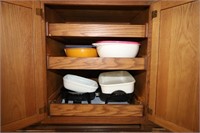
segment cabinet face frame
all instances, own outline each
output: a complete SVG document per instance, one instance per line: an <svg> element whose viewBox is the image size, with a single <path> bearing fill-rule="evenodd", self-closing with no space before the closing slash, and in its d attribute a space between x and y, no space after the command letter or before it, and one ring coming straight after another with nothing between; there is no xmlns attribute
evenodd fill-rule
<svg viewBox="0 0 200 133"><path fill-rule="evenodd" d="M76 114L76 110L75 113L72 114L72 116L67 116L67 117L60 115L50 117L44 120L43 123L61 123L65 118L65 122L63 123L69 123L71 120L71 124L74 123L79 123L83 124L86 122L90 124L99 124L97 123L105 124L104 120L106 120L106 123L111 124L136 124L141 124L145 123L146 117L147 116L139 116L139 117L134 114L131 116L126 115L128 114L122 114L123 111L118 112L120 113L113 114L111 113L116 112L116 110L122 110L123 106L126 106L124 105L119 105L114 112L112 109L109 116L105 113L106 114L100 114L102 115L101 118L98 118L97 113L96 115L94 110L93 113L94 116L88 112L84 114L80 114L82 115L81 118L76 121L73 120L76 119L81 115L79 114ZM76 61L74 66L73 63L71 68L70 65L67 65L61 68L56 68L57 69L70 69L68 70L74 69L83 69L84 67L84 70L88 68L88 70L102 70L100 69L107 70L117 70L121 69L132 70L146 70L145 65L146 67L145 62L146 62L144 58L139 59L138 61L143 63L142 67L138 68L134 67L134 65L127 68L128 64L125 63L124 62L131 63L129 62L133 62L131 58L118 59L106 58L102 60L104 60L103 65L107 66L106 65L105 60L108 60L108 63L110 60L111 64L110 62L107 69L107 67L98 67L98 65L97 64L95 68L95 64L87 66L83 64L84 65L80 65L80 62L92 62L96 61L99 63L101 63L102 58L97 59L93 58L83 58L85 59L81 59L77 60L79 66L77 65L76 67ZM122 61L121 65L122 64L124 63L125 67L120 67L118 64L117 68L111 66L115 63L111 63L115 60ZM140 77L142 77L146 78L145 74L139 75L139 77L143 83L146 84L146 80L143 82L143 78ZM141 100L145 101L144 103L146 104L146 93L142 94L139 95L144 99ZM110 105L112 106L104 106L105 110L110 110L111 108L115 108L115 106L114 106ZM70 57L67 59L67 57L63 57L64 61L66 59L65 63L68 61L75 59ZM126 11L125 5L126 6L128 5L124 4L124 8L122 4L122 12ZM99 109L102 106L100 105L95 105L94 104L95 108ZM53 4L51 2L47 3L45 1L44 5L45 7L45 4L50 5L52 6ZM145 16L148 15L147 9L144 9L144 12ZM134 106L136 105L130 105L129 107L132 109L136 108ZM55 107L56 106L52 103L50 106L50 109L52 109L51 107ZM143 44L144 42L146 46L146 36L141 36L145 38ZM65 105L67 106L62 109L67 108L70 106L73 107L73 105ZM49 12L51 13L50 11L46 13L45 14L47 18ZM65 6L66 5L67 6L69 4L71 6L66 0ZM47 57L50 59L57 58L55 57ZM84 104L85 108L91 107L88 105L89 106L85 105ZM118 121L118 119L120 119L118 118L123 119L122 121ZM143 25L143 27L148 27L148 25ZM138 38L133 35L130 37L135 38L133 37ZM144 88L142 84L141 86L142 90ZM145 110L142 109L142 115ZM94 118L96 117L96 122L94 122ZM105 7L108 5L103 4L103 8L105 5ZM58 104L58 106L62 106L62 104ZM59 110L58 112L54 111L54 113L59 113ZM71 108L66 114L70 112ZM55 21L50 19L52 18L50 17L51 18L49 19L54 22ZM55 68L49 68L47 68L50 69L50 70ZM63 117L59 119L58 117L62 117L61 116ZM95 7L96 5L94 4L93 6ZM47 38L47 42L48 40L50 38ZM123 112L128 112L127 110ZM143 6L146 8L146 5ZM53 19L55 17L53 16L52 16ZM137 60L137 58L133 59L136 60ZM79 107L79 105L75 106L78 107ZM50 111L50 116L51 114L51 110ZM121 37L121 35L117 37ZM51 64L49 60L48 63L50 63ZM72 63L68 63L66 64L70 64ZM110 117L112 118L114 119L110 119ZM132 3L134 3L133 0ZM124 26L123 24L122 28ZM81 104L80 107L82 107ZM82 120L86 119L85 120L85 121ZM134 9L129 9L132 10ZM105 15L105 10L104 13ZM140 20L143 21L145 20ZM81 26L83 25L82 23ZM90 67L92 66L93 68ZM87 117L90 116L89 118ZM57 120L56 122L54 121ZM117 121L113 121L116 120L117 120Z"/></svg>
<svg viewBox="0 0 200 133"><path fill-rule="evenodd" d="M151 89L149 95L150 96L149 103L149 107L153 110L152 115L149 115L149 119L158 124L162 125L162 126L167 128L170 129L168 125L165 122L165 120L163 123L156 119L156 116L154 111L155 109L155 103L156 97L154 97L156 92L155 91L157 90L153 90L152 92L153 85L155 85L154 81L153 83L151 82L150 84L152 83L152 85L150 85L150 88ZM29 118L22 120L19 122L13 122L12 124L8 125L8 127L4 129L8 129L9 131L9 128L13 127L14 124L15 129L17 129L21 128L24 123L26 123L26 125L31 124L32 124L37 121L42 120L44 118L44 114L40 115L37 116L39 117L31 118L29 120ZM157 41L156 43L156 40L158 41L157 38L158 40L159 32L159 28L156 28L154 32L154 28L152 32L155 33L152 37L154 36L155 37L154 40L155 39L154 43L153 42L153 38L152 39L152 44L153 44L158 43ZM154 19L152 23L156 25L159 24L159 20L155 20L160 18L158 18L154 18ZM160 5L158 5L154 8L151 9L155 10L158 9L156 10L160 11L161 8ZM153 56L158 56L156 55L151 55L151 61L156 60L157 60L157 57L154 58ZM152 53L156 52L157 48L153 49L152 49L151 53ZM154 70L150 70L155 72L156 70L157 69L152 69ZM43 104L43 106L45 102L42 102L41 105ZM157 47L157 44L154 46ZM45 38L44 36L41 37ZM158 13L158 14L159 17L159 12ZM152 6L153 8L153 3ZM45 89L44 92L45 94ZM43 44L45 44L44 42ZM153 45L152 47L154 47ZM154 65L156 65L155 63ZM153 76L152 74L151 76ZM150 79L152 79L151 77ZM158 22L155 22L156 21ZM158 24L155 24L156 23ZM44 29L44 26L43 27ZM157 61L156 62L157 64Z"/></svg>
<svg viewBox="0 0 200 133"><path fill-rule="evenodd" d="M4 8L4 12L0 12L6 14L4 20L1 20L1 26L6 25L6 29L7 31L5 35L0 37L4 40L3 45L5 51L13 50L13 58L9 53L5 54L9 61L5 65L7 68L7 70L4 70L4 75L8 76L11 72L15 73L15 77L10 79L12 80L16 80L12 83L18 85L17 89L13 92L16 99L12 99L11 101L7 101L6 109L12 108L10 109L13 110L13 114L8 110L11 116L4 118L4 125L1 125L1 131L14 131L40 121L44 119L45 115L45 111L44 109L46 104L45 97L45 83L46 77L45 73L46 59L40 57L45 57L45 48L42 42L42 38L41 34L42 30L41 16L36 15L36 8L40 8L40 2L26 1L7 1L5 0L0 2L1 6L1 11L3 11L2 7L3 5L10 8ZM12 91L14 89L7 86L11 83L9 78L5 78L3 81L6 88L1 88L1 92L3 89L5 93L1 93L1 95L4 95L4 100L1 102L6 102L5 99L10 100L5 95L8 95L8 90ZM32 71L31 77L29 77L33 79L26 79L24 80L32 81L32 85L25 82L20 83L21 79L20 76L23 78L29 75L26 71ZM25 23L27 29L23 28L24 25L20 25L12 24L12 22L16 22L12 19L15 18L17 23L20 23L19 17L23 18L25 19L21 23ZM30 91L27 88L32 89L35 95L31 96ZM18 80L16 77L16 73L23 75L19 75L19 83L17 82ZM12 41L9 37L14 38L16 42L16 44ZM10 46L10 49L7 47L5 42L8 42ZM19 57L14 57L14 54L20 54ZM20 67L21 65L26 70L21 70ZM16 58L17 62L13 61L11 60ZM31 68L29 68L30 64L26 62L31 62ZM20 47L15 49L19 51L15 51L14 47ZM7 111L2 109L1 113ZM12 35L10 32L15 32L12 37ZM24 36L20 35L21 30ZM15 46L17 43L20 46ZM8 66L8 63L10 63L11 66ZM26 100L31 101L26 103ZM29 28L27 25L30 25L30 30ZM0 114L5 116L7 114ZM23 59L20 58L25 58L25 62ZM27 18L30 21L26 21ZM31 51L27 51L28 48ZM35 106L31 106L32 103ZM10 24L10 27L7 25ZM21 101L24 99L24 102Z"/></svg>
<svg viewBox="0 0 200 133"><path fill-rule="evenodd" d="M181 10L181 6L189 6L189 4L198 4L199 7L199 2L194 3L193 1L183 1L181 2L170 2L172 3L164 2L158 2L154 4L152 4L152 10L157 10L157 17L152 19L152 31L153 35L151 41L152 46L151 50L151 62L150 67L151 65L150 72L150 82L149 86L150 90L149 95L149 111L150 109L148 116L149 120L168 129L172 131L192 131L192 129L188 129L184 127L179 124L181 120L180 118L176 117L177 118L176 122L172 122L166 119L171 119L167 117L165 118L161 118L158 113L158 106L160 107L158 104L158 92L162 91L158 83L159 83L163 82L159 80L158 75L160 73L159 64L160 59L159 54L160 48L162 44L161 40L160 35L163 34L160 26L161 22L161 12L166 10L171 11L169 10L174 10L174 8L180 8ZM193 125L198 125L198 121L194 121ZM167 106L166 103L161 103L165 105L163 107ZM197 129L193 129L193 131L200 130L196 128ZM157 25L157 28L154 28L154 25ZM197 93L197 101L199 96ZM188 112L187 116L191 116ZM197 52L197 57L199 54L199 52ZM198 83L198 87L199 85L199 81L197 81ZM195 112L199 112L196 109ZM172 100L169 104L171 105ZM176 78L176 80L178 80L179 81L180 80ZM196 103L197 103L198 106L198 100ZM185 11L187 10L183 10L181 11ZM167 43L162 43L165 44ZM195 46L196 48L196 43ZM172 101L175 102L177 101ZM183 120L184 122L184 117Z"/></svg>

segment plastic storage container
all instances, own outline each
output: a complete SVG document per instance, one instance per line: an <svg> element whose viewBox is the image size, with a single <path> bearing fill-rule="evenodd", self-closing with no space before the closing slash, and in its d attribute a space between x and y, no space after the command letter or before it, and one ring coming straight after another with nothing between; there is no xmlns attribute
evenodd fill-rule
<svg viewBox="0 0 200 133"><path fill-rule="evenodd" d="M66 56L71 57L96 57L98 56L97 51L95 47L91 45L65 45L65 49L64 49Z"/></svg>
<svg viewBox="0 0 200 133"><path fill-rule="evenodd" d="M128 57L126 58L132 57L136 57L137 54L139 50L139 45L141 45L137 42L125 41L101 41L99 42L91 44L97 47L97 52L100 57Z"/></svg>
<svg viewBox="0 0 200 133"><path fill-rule="evenodd" d="M105 72L100 74L98 79L99 81L99 83L101 87L102 93L107 94L112 94L114 92L118 91L122 91L126 93L126 94L133 93L134 89L134 86L135 80L131 74L129 72L125 71L114 71L110 72Z"/></svg>
<svg viewBox="0 0 200 133"><path fill-rule="evenodd" d="M98 87L98 85L96 81L90 79L75 75L69 74L68 74L64 76L63 79L64 87L69 90L81 93L91 93L96 91Z"/></svg>

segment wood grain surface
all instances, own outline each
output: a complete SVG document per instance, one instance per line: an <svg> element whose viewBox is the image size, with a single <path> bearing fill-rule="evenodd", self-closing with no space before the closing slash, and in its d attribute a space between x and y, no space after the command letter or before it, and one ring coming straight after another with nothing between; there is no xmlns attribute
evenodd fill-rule
<svg viewBox="0 0 200 133"><path fill-rule="evenodd" d="M162 1L161 4L161 9L165 9L177 6L184 4L189 3L193 1L196 1L194 0L175 0L173 1Z"/></svg>
<svg viewBox="0 0 200 133"><path fill-rule="evenodd" d="M160 118L173 123L177 124L177 126L183 127L188 130L195 131L199 131L199 58L200 60L199 51L199 1L194 2L171 8L161 11L160 36L159 52L158 69L157 91L156 104L156 115ZM177 129L172 129L175 131Z"/></svg>
<svg viewBox="0 0 200 133"><path fill-rule="evenodd" d="M145 59L143 58L100 58L96 57L88 58L78 58L72 57L74 58L68 57L48 57L48 69L88 69L95 70L99 69L112 70L120 69L135 70L144 70L145 68Z"/></svg>
<svg viewBox="0 0 200 133"><path fill-rule="evenodd" d="M72 0L68 0L66 1L60 0L54 1L50 0L40 0L43 2L48 4L48 3L52 4L56 4L71 5L89 5L98 6L102 5L106 6L110 5L115 6L120 6L124 5L122 6L139 5L145 5L147 6L151 4L153 2L150 0L142 0L144 1L134 0L135 1L131 0L111 0L113 1L107 0L83 0L85 1L81 0L75 0L77 1Z"/></svg>
<svg viewBox="0 0 200 133"><path fill-rule="evenodd" d="M27 1L21 0L23 1L15 0L0 0L3 2L10 4L21 6L29 8L33 8L33 1L29 0L31 1Z"/></svg>
<svg viewBox="0 0 200 133"><path fill-rule="evenodd" d="M47 124L144 124L145 122L145 117L143 116L100 116L102 117L96 116L64 116L52 116L47 118L42 121L42 123Z"/></svg>
<svg viewBox="0 0 200 133"><path fill-rule="evenodd" d="M131 25L113 24L88 24L80 23L82 24L74 23L51 23L50 22L48 31L49 31L48 35L51 36L69 36L88 37L146 37L145 25Z"/></svg>
<svg viewBox="0 0 200 133"><path fill-rule="evenodd" d="M93 105L89 104L85 105L81 104L69 104L71 105L63 104L50 104L50 115L53 116L143 116L143 106L141 105L104 105Z"/></svg>
<svg viewBox="0 0 200 133"><path fill-rule="evenodd" d="M36 102L35 104L36 95L34 87L34 57L34 42L32 41L34 37L33 34L33 24L32 11L31 9L11 4L2 3L2 17L3 15L2 24L3 24L2 29L2 34L1 57L2 64L1 67L1 77L2 83L1 81L2 88L1 93L2 91L2 106L1 104L2 110L1 109L2 116L2 123L3 125L17 120L22 119L28 116L34 115L36 112Z"/></svg>
<svg viewBox="0 0 200 133"><path fill-rule="evenodd" d="M14 131L39 121L44 118L44 114L39 114L39 109L44 107L45 101L45 74L45 66L46 62L45 58L40 58L45 56L45 46L42 42L42 38L41 34L42 30L41 25L42 25L40 16L35 15L35 8L41 7L39 2L25 1L7 1L5 2L0 2L1 6L1 23L2 21L1 28L2 29L1 36L2 37L1 44L1 108L1 131Z"/></svg>
<svg viewBox="0 0 200 133"><path fill-rule="evenodd" d="M160 31L159 27L160 23L160 2L155 2L157 3L152 4L150 10L151 11L149 15L150 15L149 22L149 40L148 45L150 50L148 51L150 56L149 58L148 58L150 62L149 65L149 71L147 71L149 74L149 83L148 88L149 86L148 102L149 100L148 105L151 110L152 108L152 115L156 114L155 113L156 101L156 94L157 78L158 64L158 60L159 42L159 37ZM155 10L157 10L157 17L156 17L152 19L152 14L151 12Z"/></svg>

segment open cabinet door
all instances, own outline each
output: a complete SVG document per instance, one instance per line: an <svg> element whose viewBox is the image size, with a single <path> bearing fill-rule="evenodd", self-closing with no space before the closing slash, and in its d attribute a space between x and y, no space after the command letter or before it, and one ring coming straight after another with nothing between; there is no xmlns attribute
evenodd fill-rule
<svg viewBox="0 0 200 133"><path fill-rule="evenodd" d="M153 15L150 21L152 25L151 53L150 72L150 82L149 86L150 88L149 99L148 118L153 122L164 127L172 131L199 131L199 62L200 58L199 49L200 48L199 43L199 1L188 1L184 3L184 1L172 2L174 1L168 2L158 2L152 5L151 10L153 11L152 15Z"/></svg>
<svg viewBox="0 0 200 133"><path fill-rule="evenodd" d="M41 34L42 30L42 22L41 16L36 14L36 8L40 8L40 3L35 1L36 2L28 1L0 1L1 11L1 131L14 131L29 125L41 121L45 116L45 85L45 49Z"/></svg>

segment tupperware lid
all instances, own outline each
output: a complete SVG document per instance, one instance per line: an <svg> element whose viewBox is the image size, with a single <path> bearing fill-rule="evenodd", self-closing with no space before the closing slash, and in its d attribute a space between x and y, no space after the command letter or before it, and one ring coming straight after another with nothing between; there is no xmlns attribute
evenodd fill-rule
<svg viewBox="0 0 200 133"><path fill-rule="evenodd" d="M92 48L96 46L90 45L65 45L65 48Z"/></svg>
<svg viewBox="0 0 200 133"><path fill-rule="evenodd" d="M132 41L121 41L111 40L113 41L107 40L103 40L105 41L99 41L95 43L92 44L95 45L99 45L106 44L104 45L109 44L123 44L121 45L125 44L138 45L142 45L140 43Z"/></svg>

